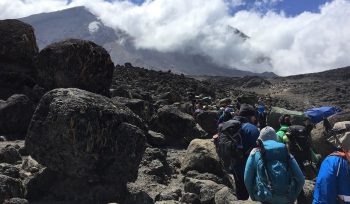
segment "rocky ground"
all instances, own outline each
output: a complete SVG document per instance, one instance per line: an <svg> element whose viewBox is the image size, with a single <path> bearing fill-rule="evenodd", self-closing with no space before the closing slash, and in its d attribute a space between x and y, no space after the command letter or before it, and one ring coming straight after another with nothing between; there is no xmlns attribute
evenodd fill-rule
<svg viewBox="0 0 350 204"><path fill-rule="evenodd" d="M56 43L39 52L31 26L15 20L0 21L0 35L5 37L0 39L0 145L0 203L124 203L128 204L169 203L199 203L212 204L235 203L255 203L251 201L237 201L233 179L223 168L210 137L216 132L217 110L209 110L199 115L196 120L189 114L192 110L191 96L210 97L214 108L222 98L231 98L233 102L243 94L249 93L265 101L269 104L299 110L315 105L338 105L345 109L349 108L348 97L349 68L317 74L270 79L256 77L236 78L214 77L192 77L134 67L130 64L113 66L107 52L99 46L91 42L79 40L68 40ZM314 142L324 157L331 151L326 143L322 128L322 124L318 124L312 134ZM314 183L310 177L304 187L309 203L311 203ZM350 113L346 111L329 119L333 125L337 121L350 120Z"/></svg>

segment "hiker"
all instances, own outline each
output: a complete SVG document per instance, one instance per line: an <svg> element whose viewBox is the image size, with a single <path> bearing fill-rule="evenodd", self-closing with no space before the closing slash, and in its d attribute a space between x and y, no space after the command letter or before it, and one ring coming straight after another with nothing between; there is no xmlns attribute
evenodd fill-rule
<svg viewBox="0 0 350 204"><path fill-rule="evenodd" d="M222 123L232 119L233 117L234 112L233 108L227 107L226 107L221 115L218 120L217 124L220 125Z"/></svg>
<svg viewBox="0 0 350 204"><path fill-rule="evenodd" d="M280 128L277 133L278 141L286 144L288 141L288 136L287 138L286 133L288 130L289 126L291 126L291 116L288 114L283 114L279 119Z"/></svg>
<svg viewBox="0 0 350 204"><path fill-rule="evenodd" d="M264 128L265 126L266 128L266 121L267 115L265 109L265 105L262 103L261 102L258 106L257 110L258 114L258 120L259 128L260 130Z"/></svg>
<svg viewBox="0 0 350 204"><path fill-rule="evenodd" d="M259 135L259 131L257 127L253 125L256 121L256 112L253 106L246 104L242 104L240 109L238 115L232 119L219 125L218 153L220 158L223 162L226 170L233 173L234 178L236 186L236 195L239 200L247 200L249 196L244 184L244 172L245 164L251 150L256 147L256 142L255 142Z"/></svg>
<svg viewBox="0 0 350 204"><path fill-rule="evenodd" d="M341 145L340 151L335 152L330 155L323 161L317 178L315 187L313 204L336 204L340 203L349 204L350 202L350 132L348 132L338 141Z"/></svg>
<svg viewBox="0 0 350 204"><path fill-rule="evenodd" d="M250 154L245 167L244 180L246 187L252 200L270 204L284 204L293 203L297 198L303 187L305 180L302 172L293 156L289 154L288 150L284 144L277 141L277 136L275 130L271 127L267 126L261 130L258 140L258 147L253 149Z"/></svg>

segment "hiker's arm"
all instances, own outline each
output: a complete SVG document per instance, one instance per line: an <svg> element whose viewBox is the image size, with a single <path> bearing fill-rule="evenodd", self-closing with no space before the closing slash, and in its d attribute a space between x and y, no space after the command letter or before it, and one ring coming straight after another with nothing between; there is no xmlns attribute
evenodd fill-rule
<svg viewBox="0 0 350 204"><path fill-rule="evenodd" d="M246 163L244 175L244 182L248 192L252 200L256 200L254 197L254 188L255 170L255 160L254 158L255 156L256 155L251 153ZM256 150L254 149L253 149L252 152Z"/></svg>
<svg viewBox="0 0 350 204"><path fill-rule="evenodd" d="M317 179L315 188L314 197L314 204L336 204L337 202L337 192L336 175L337 167L334 163L334 158L330 157L327 157L323 162L320 169Z"/></svg>
<svg viewBox="0 0 350 204"><path fill-rule="evenodd" d="M297 162L293 156L292 156L290 160L290 167L292 171L293 175L294 179L295 177L296 185L294 191L296 193L296 197L295 198L298 196L303 188L305 181L304 175L303 174Z"/></svg>

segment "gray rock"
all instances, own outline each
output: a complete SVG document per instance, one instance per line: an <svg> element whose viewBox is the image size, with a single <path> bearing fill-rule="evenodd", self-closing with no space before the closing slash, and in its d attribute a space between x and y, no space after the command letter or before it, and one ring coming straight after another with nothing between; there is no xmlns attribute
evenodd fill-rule
<svg viewBox="0 0 350 204"><path fill-rule="evenodd" d="M147 140L147 142L151 144L152 146L159 147L163 147L166 143L166 139L164 135L160 133L159 133L149 130L147 136L146 134Z"/></svg>
<svg viewBox="0 0 350 204"><path fill-rule="evenodd" d="M197 115L196 120L196 121L204 130L205 131L211 135L213 135L217 133L218 131L218 127L217 122L219 118L218 113L217 111L205 111Z"/></svg>
<svg viewBox="0 0 350 204"><path fill-rule="evenodd" d="M22 198L24 193L24 189L20 181L16 179L3 175L0 174L0 203L4 202L5 199L13 198L17 197Z"/></svg>
<svg viewBox="0 0 350 204"><path fill-rule="evenodd" d="M208 180L200 180L188 178L186 178L185 185L185 192L195 193L195 194L199 195L199 196L201 203L206 204L214 204L215 202L214 197L215 199L215 194L223 188L225 187L224 185L215 183L215 182Z"/></svg>
<svg viewBox="0 0 350 204"><path fill-rule="evenodd" d="M205 132L201 128L197 126L192 116L182 112L178 109L174 107L170 106L164 106L158 110L158 114L152 119L151 124L151 129L155 131L160 132L165 135L167 140L167 144L175 145L176 143L181 144L188 143L192 140L196 138L200 138L205 136Z"/></svg>
<svg viewBox="0 0 350 204"><path fill-rule="evenodd" d="M153 204L154 202L152 198L145 192L136 188L128 186L128 195L124 203L127 204Z"/></svg>
<svg viewBox="0 0 350 204"><path fill-rule="evenodd" d="M0 36L2 36L0 40L1 49L0 50L0 59L6 59L6 61L18 62L22 62L28 69L32 67L29 66L34 64L34 58L38 53L38 48L36 44L36 40L33 27L30 25L22 22L18 20L10 19L12 20L4 20L0 21Z"/></svg>
<svg viewBox="0 0 350 204"><path fill-rule="evenodd" d="M215 204L226 204L233 203L233 202L238 200L233 190L227 187L225 187L223 188L215 194Z"/></svg>
<svg viewBox="0 0 350 204"><path fill-rule="evenodd" d="M22 166L21 168L26 171L31 173L35 173L39 171L39 170L43 168L43 166L41 165L30 156L29 156L23 160Z"/></svg>
<svg viewBox="0 0 350 204"><path fill-rule="evenodd" d="M57 178L57 173L54 172L46 168L45 168L38 170L40 171L30 176L26 178L25 178L24 182L23 182L26 189L26 198L32 201L35 200L39 200L44 197L48 195L52 187L56 187L53 184L56 182Z"/></svg>
<svg viewBox="0 0 350 204"><path fill-rule="evenodd" d="M34 79L35 71L35 58L38 53L38 49L34 33L34 29L31 25L24 23L18 20L10 19L8 20L0 20L0 37L1 35L0 44L0 99L6 99L12 95L15 94L25 93L29 89L35 85Z"/></svg>
<svg viewBox="0 0 350 204"><path fill-rule="evenodd" d="M130 179L135 178L137 173L137 169L143 153L145 141L145 137L142 131L134 125L142 126L141 119L131 112L127 107L114 104L111 99L93 93L78 89L70 88L72 89L56 89L44 95L37 108L31 122L26 139L26 146L29 153L36 161L54 171L73 177L82 177L97 178L109 181L112 177L114 182L121 184L126 182Z"/></svg>
<svg viewBox="0 0 350 204"><path fill-rule="evenodd" d="M304 194L305 201L304 199L302 202L298 202L298 204L312 204L314 196L314 194L315 182L310 180L305 180L305 183L303 188Z"/></svg>
<svg viewBox="0 0 350 204"><path fill-rule="evenodd" d="M10 199L5 201L4 204L29 204L29 201L25 199L21 198L12 198Z"/></svg>
<svg viewBox="0 0 350 204"><path fill-rule="evenodd" d="M38 84L47 90L51 90L57 88L78 88L99 94L109 96L110 94L109 90L111 85L114 66L109 54L104 48L92 42L88 41L74 39L70 39L60 42L54 43L41 50L38 57L37 74Z"/></svg>
<svg viewBox="0 0 350 204"><path fill-rule="evenodd" d="M134 113L143 119L143 120L147 122L150 121L153 110L153 109L149 103L150 102L139 99L132 99L121 97L113 97L112 100L116 102L126 106L131 109Z"/></svg>
<svg viewBox="0 0 350 204"><path fill-rule="evenodd" d="M198 195L193 193L184 193L182 196L181 201L180 199L181 203L190 204L201 204L201 202Z"/></svg>
<svg viewBox="0 0 350 204"><path fill-rule="evenodd" d="M158 201L169 201L174 200L176 201L180 199L182 195L182 190L178 188L174 188L174 189L167 190L162 192L156 196L155 200Z"/></svg>
<svg viewBox="0 0 350 204"><path fill-rule="evenodd" d="M224 174L223 168L220 162L220 160L216 152L216 149L214 144L211 140L207 140L195 139L190 144L187 149L186 155L182 163L182 172L186 173L187 172L193 170L203 173L208 172L219 176L223 176Z"/></svg>
<svg viewBox="0 0 350 204"><path fill-rule="evenodd" d="M0 163L16 164L16 163L21 161L21 156L18 151L14 146L10 145L9 145L4 148L0 149Z"/></svg>
<svg viewBox="0 0 350 204"><path fill-rule="evenodd" d="M0 163L0 174L8 176L14 178L19 178L20 174L19 172L20 172L19 168L17 168L17 167L7 163Z"/></svg>
<svg viewBox="0 0 350 204"><path fill-rule="evenodd" d="M7 140L24 139L26 135L29 124L35 109L35 103L25 95L21 94L16 94L8 98L7 101L0 106L0 134L5 135Z"/></svg>
<svg viewBox="0 0 350 204"><path fill-rule="evenodd" d="M312 138L312 143L313 147L317 153L322 155L322 159L326 157L334 151L335 151L335 147L328 142L327 140L328 136L325 132L323 126L323 122L321 122L316 125L316 128L312 130L311 134ZM345 111L332 116L328 118L329 121L332 127L335 123L345 121L350 121L350 111Z"/></svg>

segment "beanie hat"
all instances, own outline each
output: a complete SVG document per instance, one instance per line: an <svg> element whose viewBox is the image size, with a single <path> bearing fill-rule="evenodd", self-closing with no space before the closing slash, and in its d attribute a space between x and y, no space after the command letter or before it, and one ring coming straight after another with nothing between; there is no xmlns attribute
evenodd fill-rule
<svg viewBox="0 0 350 204"><path fill-rule="evenodd" d="M224 111L226 113L230 113L234 112L233 108L227 107L226 107Z"/></svg>
<svg viewBox="0 0 350 204"><path fill-rule="evenodd" d="M289 114L286 114L282 115L279 119L280 126L281 125L285 125L290 126L291 124L291 116Z"/></svg>
<svg viewBox="0 0 350 204"><path fill-rule="evenodd" d="M277 141L277 137L276 132L272 127L268 126L264 128L260 131L260 133L259 138L257 138L263 140L261 141L272 140Z"/></svg>
<svg viewBox="0 0 350 204"><path fill-rule="evenodd" d="M248 104L241 104L240 108L239 113L238 115L244 117L249 117L254 116L256 115L256 111L255 111L254 107Z"/></svg>

